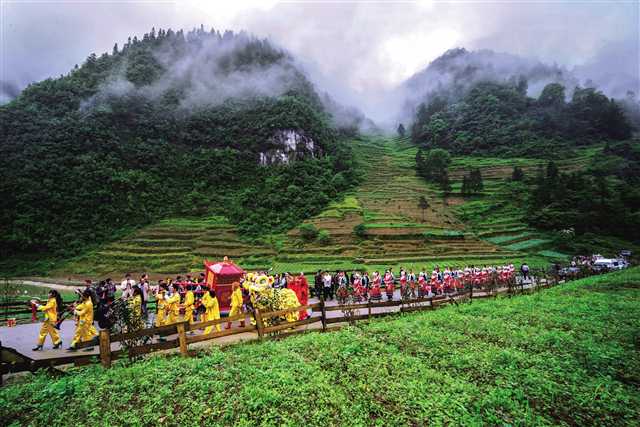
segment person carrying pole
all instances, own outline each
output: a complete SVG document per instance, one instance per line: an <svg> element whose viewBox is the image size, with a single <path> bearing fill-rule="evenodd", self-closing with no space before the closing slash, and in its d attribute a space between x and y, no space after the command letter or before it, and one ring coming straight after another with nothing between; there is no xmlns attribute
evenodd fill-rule
<svg viewBox="0 0 640 427"><path fill-rule="evenodd" d="M75 351L78 343L83 342L90 341L97 336L97 332L93 324L94 313L93 312L93 307L92 294L90 290L85 289L82 294L82 299L81 303L77 305L74 311L74 315L78 316L78 321L75 333L68 350Z"/></svg>
<svg viewBox="0 0 640 427"><path fill-rule="evenodd" d="M35 304L37 311L43 311L45 317L39 333L38 343L36 347L31 350L36 351L42 351L47 334L50 336L54 345L53 348L56 349L60 348L62 341L55 327L58 316L58 310L62 308L62 299L58 291L52 289L48 295L48 300L45 305L39 304Z"/></svg>
<svg viewBox="0 0 640 427"><path fill-rule="evenodd" d="M204 321L210 321L220 319L220 315L219 304L216 295L215 290L211 289L205 293L202 298L202 303L206 310L204 316ZM213 332L214 324L205 328L204 333L205 335L209 334ZM222 327L218 324L214 326L219 333Z"/></svg>
<svg viewBox="0 0 640 427"><path fill-rule="evenodd" d="M232 285L231 305L230 309L229 316L230 317L242 314L242 308L243 302L242 293L238 282L234 282ZM225 329L230 329L232 322L228 321ZM240 323L240 327L245 327L245 321L241 319Z"/></svg>

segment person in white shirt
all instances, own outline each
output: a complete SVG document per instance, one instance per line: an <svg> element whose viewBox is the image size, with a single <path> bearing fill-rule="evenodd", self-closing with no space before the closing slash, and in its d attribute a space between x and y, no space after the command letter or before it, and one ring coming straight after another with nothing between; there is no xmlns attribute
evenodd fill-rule
<svg viewBox="0 0 640 427"><path fill-rule="evenodd" d="M332 276L327 272L326 271L322 277L323 285L323 296L325 301L329 300L329 298L333 298L332 280Z"/></svg>
<svg viewBox="0 0 640 427"><path fill-rule="evenodd" d="M121 283L122 297L123 299L127 299L133 297L133 288L136 284L135 280L131 278L131 274L127 272L124 279Z"/></svg>

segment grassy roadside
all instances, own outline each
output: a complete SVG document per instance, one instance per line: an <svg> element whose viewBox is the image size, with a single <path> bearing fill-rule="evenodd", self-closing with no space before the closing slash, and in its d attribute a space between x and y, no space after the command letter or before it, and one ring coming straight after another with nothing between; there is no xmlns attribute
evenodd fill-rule
<svg viewBox="0 0 640 427"><path fill-rule="evenodd" d="M214 347L197 358L156 357L128 366L121 365L107 371L97 366L82 368L56 380L42 373L32 379L0 389L0 420L9 425L464 425L634 425L640 415L640 356L637 351L640 326L640 267L622 272L581 280L529 296L474 302L470 305L397 317L326 334L314 333L281 340L232 346L223 351Z"/></svg>

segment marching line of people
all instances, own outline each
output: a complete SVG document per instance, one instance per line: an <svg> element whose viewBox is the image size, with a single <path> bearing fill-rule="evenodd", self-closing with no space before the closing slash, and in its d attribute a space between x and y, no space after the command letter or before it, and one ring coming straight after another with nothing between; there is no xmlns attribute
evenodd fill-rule
<svg viewBox="0 0 640 427"><path fill-rule="evenodd" d="M47 336L50 336L53 343L53 349L61 348L62 342L58 332L60 325L64 319L64 308L60 294L55 290L51 290L48 296L48 300L46 304L35 303L37 310L44 312L44 321L41 327L36 347L31 350L38 351L42 350ZM93 340L98 334L94 324L94 307L92 299L92 294L90 290L86 289L80 295L79 300L69 309L76 318L76 329L68 350L75 350L78 343Z"/></svg>
<svg viewBox="0 0 640 427"><path fill-rule="evenodd" d="M158 280L156 284L150 284L148 275L144 274L136 282L128 272L120 283L121 296L116 298L118 287L111 278L105 279L94 285L91 280L86 280L84 289L79 294L78 301L69 307L64 307L59 293L52 289L46 304L33 303L45 316L34 352L42 350L46 337L50 335L54 349L61 348L62 341L58 333L61 323L70 312L76 318L76 330L68 350L75 350L78 343L96 340L97 332L94 326L94 308L99 327L107 330L112 326L111 309L118 300L126 304L132 317L139 320L143 325L160 327L183 321L194 323L221 319L220 306L215 287L209 287L205 282L204 272L195 278L190 275ZM356 302L369 301L381 301L384 293L387 300L392 300L398 283L402 298L428 297L456 292L469 286L481 288L492 284L506 284L513 279L515 272L513 264L500 266L468 267L461 269L446 268L442 270L437 266L430 274L424 269L416 274L411 270L400 269L397 277L390 268L382 274L375 270L370 277L368 271L355 271L350 275L345 271L339 271L333 275L326 271L318 271L314 279L313 295L327 301L348 293L352 294ZM263 271L255 273L247 273L237 282L233 282L228 317L232 317L253 311L249 285L257 284L275 289L287 288L293 291L299 305L307 305L310 291L304 272L295 277L288 273L269 275ZM156 313L149 313L147 306L151 296L156 300ZM205 328L204 335L221 330L221 324ZM295 320L306 318L308 314L304 310L297 314ZM226 322L225 330L231 328L232 322ZM520 270L529 272L525 263ZM242 328L246 325L243 318L239 323Z"/></svg>
<svg viewBox="0 0 640 427"><path fill-rule="evenodd" d="M351 275L344 271L339 271L332 275L327 271L318 271L315 276L314 285L314 295L327 301L332 300L341 293L341 289L349 288L352 292L356 301L382 301L384 293L388 301L393 299L397 284L399 284L401 297L405 298L428 297L445 294L449 294L471 286L478 288L484 288L492 284L507 285L515 276L515 268L513 264L498 266L469 266L462 269L455 269L448 267L442 270L437 265L430 274L424 269L416 274L411 270L406 270L401 267L397 277L391 268L387 270L382 274L375 270L370 277L367 271L353 271ZM528 274L530 268L524 263L521 268L522 274Z"/></svg>
<svg viewBox="0 0 640 427"><path fill-rule="evenodd" d="M137 319L143 325L161 327L184 321L191 323L217 320L221 318L220 307L216 291L205 284L203 272L196 279L189 275L158 280L154 286L150 284L148 275L144 274L136 282L128 272L118 287L110 277L93 285L92 280L85 280L85 287L79 294L78 300L73 304L65 306L59 293L55 290L51 290L46 304L32 301L38 311L44 312L44 318L36 346L33 351L42 351L47 335L51 337L54 349L59 349L63 343L58 332L62 322L70 312L76 317L76 330L68 350L74 351L80 342L95 341L98 335L94 322L94 307L99 328L107 329L112 326L114 320L110 318L114 304L121 302L126 304L131 314L130 323L135 324ZM243 308L246 299L239 283L233 283L229 317L246 312ZM221 324L205 327L203 334L209 334L221 330ZM150 313L146 306L152 296L156 302L156 313ZM231 322L227 322L226 329L231 328ZM245 321L241 320L239 326L244 326ZM91 351L93 347L88 347L86 351ZM118 289L122 294L117 297Z"/></svg>

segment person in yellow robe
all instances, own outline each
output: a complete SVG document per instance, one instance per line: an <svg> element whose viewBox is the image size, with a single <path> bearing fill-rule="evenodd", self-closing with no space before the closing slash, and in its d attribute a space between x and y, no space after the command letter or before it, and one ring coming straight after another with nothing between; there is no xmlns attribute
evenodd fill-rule
<svg viewBox="0 0 640 427"><path fill-rule="evenodd" d="M97 336L97 332L93 324L94 315L92 298L91 297L91 291L87 288L82 295L82 301L78 304L76 306L74 313L78 318L78 320L75 333L70 345L69 350L75 350L78 343L83 342L90 341Z"/></svg>
<svg viewBox="0 0 640 427"><path fill-rule="evenodd" d="M187 289L185 296L183 306L185 311L184 318L183 316L184 321L188 321L190 324L193 323L193 318L195 303L195 296L193 290L193 286L188 284Z"/></svg>
<svg viewBox="0 0 640 427"><path fill-rule="evenodd" d="M141 289L138 287L134 287L133 292L133 297L127 300L128 305L131 313L132 319L132 324L138 325L142 323L142 298L143 294Z"/></svg>
<svg viewBox="0 0 640 427"><path fill-rule="evenodd" d="M173 285L169 287L169 293L165 295L165 305L167 313L166 323L167 325L177 323L179 315L180 309L180 295L176 288L175 289Z"/></svg>
<svg viewBox="0 0 640 427"><path fill-rule="evenodd" d="M211 289L203 295L202 302L206 310L204 317L204 321L210 321L220 319L220 315L219 304L216 295L215 290ZM212 325L205 328L204 333L205 335L213 332L214 325ZM222 325L218 324L214 326L219 333L221 330L221 326Z"/></svg>
<svg viewBox="0 0 640 427"><path fill-rule="evenodd" d="M36 304L37 311L44 311L44 320L39 333L38 344L32 351L38 351L42 350L47 335L50 335L54 345L53 348L57 349L61 346L62 341L57 331L54 326L56 324L58 317L58 310L62 308L62 299L60 295L57 291L52 289L49 293L47 303L43 305L41 304Z"/></svg>
<svg viewBox="0 0 640 427"><path fill-rule="evenodd" d="M231 304L230 308L229 317L242 314L243 301L242 292L240 286L238 282L234 282L232 285ZM227 322L225 329L230 329L232 322ZM245 320L240 320L240 326L243 327L245 326Z"/></svg>
<svg viewBox="0 0 640 427"><path fill-rule="evenodd" d="M166 317L167 313L166 312L167 306L165 300L165 295L167 291L167 287L164 283L159 286L158 290L154 296L156 300L156 304L157 310L155 321L155 326L158 327L165 325L166 321Z"/></svg>

